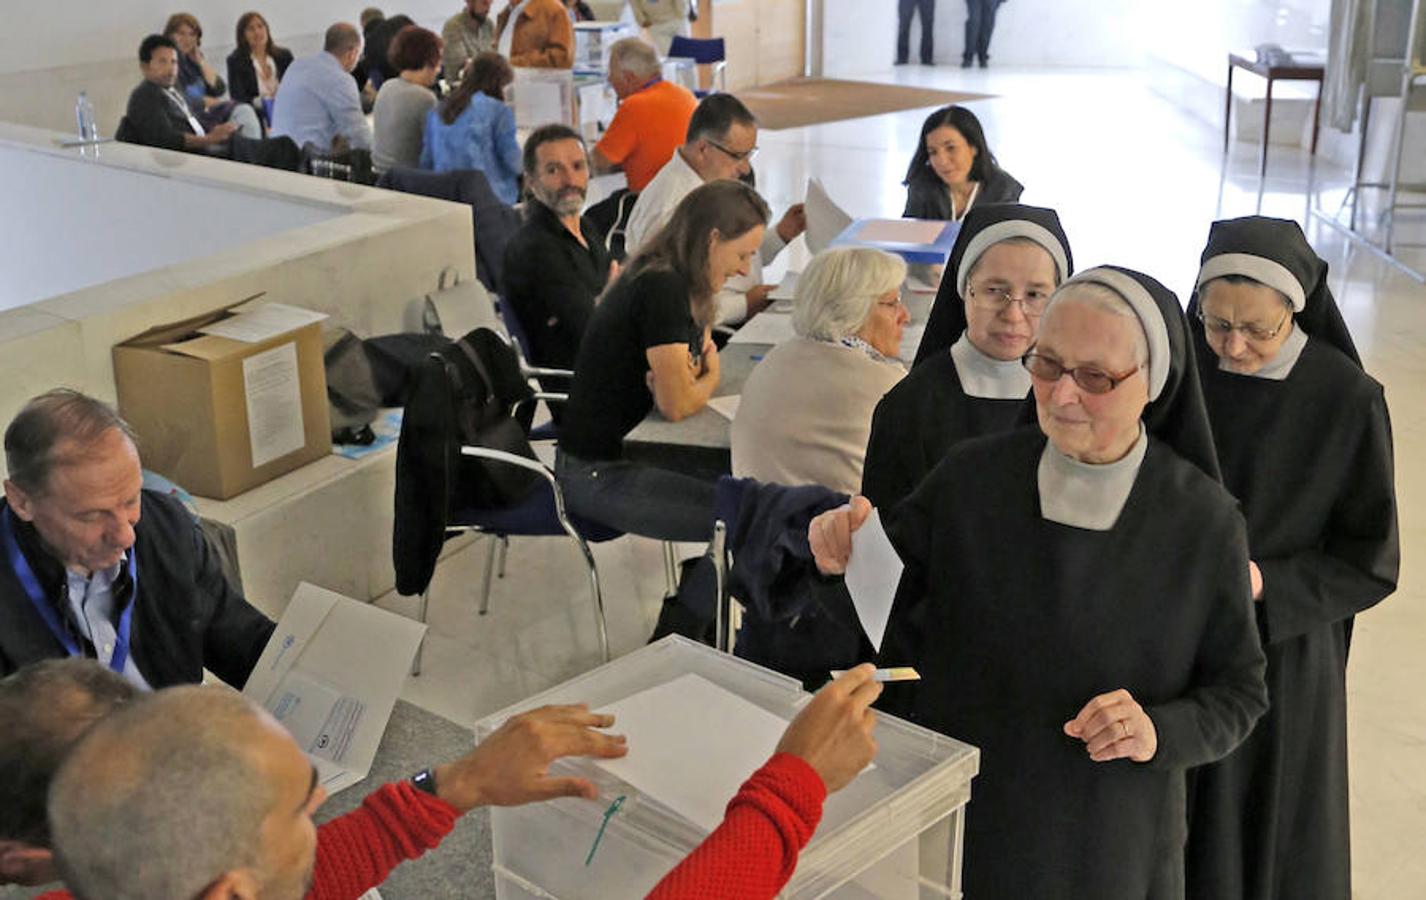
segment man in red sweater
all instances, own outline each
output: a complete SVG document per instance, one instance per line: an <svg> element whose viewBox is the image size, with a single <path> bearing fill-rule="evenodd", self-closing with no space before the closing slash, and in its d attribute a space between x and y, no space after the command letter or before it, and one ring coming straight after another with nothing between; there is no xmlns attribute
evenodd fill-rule
<svg viewBox="0 0 1426 900"><path fill-rule="evenodd" d="M355 898L382 881L397 864L439 844L461 814L481 804L512 805L563 796L595 797L595 787L584 779L551 777L547 770L553 759L572 754L617 757L625 752L623 739L596 731L613 725L612 717L591 714L583 706L547 707L513 718L464 758L377 791L359 809L315 831L310 816L325 798L309 761L276 722L241 696L223 689L183 687L142 698L99 722L64 762L50 792L50 818L61 872L76 896L93 900L113 896ZM710 896L773 897L792 873L798 853L817 826L826 792L843 787L875 754L869 705L881 691L865 665L826 687L790 725L774 756L733 798L724 824L654 891L661 900Z"/></svg>

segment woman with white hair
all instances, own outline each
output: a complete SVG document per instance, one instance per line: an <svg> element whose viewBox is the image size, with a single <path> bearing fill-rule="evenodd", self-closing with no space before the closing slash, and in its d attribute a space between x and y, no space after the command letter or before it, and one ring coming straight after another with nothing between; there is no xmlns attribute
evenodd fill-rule
<svg viewBox="0 0 1426 900"><path fill-rule="evenodd" d="M797 337L772 349L748 378L732 429L732 466L734 475L790 485L816 484L854 494L860 484L872 413L882 396L900 381L906 371L898 358L902 334L910 315L899 296L907 265L898 257L872 248L840 248L825 251L814 258L799 278L792 322Z"/></svg>
<svg viewBox="0 0 1426 900"><path fill-rule="evenodd" d="M1175 296L1154 279L1123 269L1101 266L1073 277L1052 296L1024 365L1030 373L1038 425L958 444L905 501L881 512L891 541L905 566L881 650L881 665L915 665L923 681L886 687L884 706L981 749L981 766L964 826L964 895L977 898L1076 897L1118 900L1183 897L1187 771L1227 756L1266 709L1265 663L1252 608L1246 530L1234 498L1222 487L1184 315ZM852 554L851 533L867 523L872 509L861 497L813 520L807 536L820 572L843 573Z"/></svg>

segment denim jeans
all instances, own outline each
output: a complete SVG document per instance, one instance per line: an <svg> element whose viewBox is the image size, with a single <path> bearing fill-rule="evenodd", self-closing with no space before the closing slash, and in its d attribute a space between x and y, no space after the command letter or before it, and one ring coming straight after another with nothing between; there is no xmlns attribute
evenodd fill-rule
<svg viewBox="0 0 1426 900"><path fill-rule="evenodd" d="M556 474L569 509L579 516L625 532L661 540L707 542L712 536L716 486L712 483L676 472L626 460L586 461L559 450L556 456Z"/></svg>

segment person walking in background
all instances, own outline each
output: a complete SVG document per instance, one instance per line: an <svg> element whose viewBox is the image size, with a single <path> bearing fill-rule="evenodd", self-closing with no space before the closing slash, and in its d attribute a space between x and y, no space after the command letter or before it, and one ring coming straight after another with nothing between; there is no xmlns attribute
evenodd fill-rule
<svg viewBox="0 0 1426 900"><path fill-rule="evenodd" d="M898 31L896 61L897 66L907 64L909 56L909 42L912 19L919 11L920 21L920 61L922 65L933 65L933 28L935 8L935 0L898 0Z"/></svg>
<svg viewBox="0 0 1426 900"><path fill-rule="evenodd" d="M965 40L961 68L971 68L973 56L978 60L980 68L986 68L989 60L988 50L995 23L998 6L1005 0L966 0L967 16L965 27Z"/></svg>

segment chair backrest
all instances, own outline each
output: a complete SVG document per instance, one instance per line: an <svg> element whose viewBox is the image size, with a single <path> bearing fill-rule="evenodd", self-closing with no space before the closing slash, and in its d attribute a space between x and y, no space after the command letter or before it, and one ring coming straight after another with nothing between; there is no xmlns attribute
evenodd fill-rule
<svg viewBox="0 0 1426 900"><path fill-rule="evenodd" d="M534 487L537 475L512 466L492 466L460 454L461 445L482 446L536 459L527 436L529 418L521 418L533 391L521 376L513 350L497 332L479 328L438 352L430 354L418 371L404 411L397 453L393 555L399 593L420 594L429 584L452 513L462 509L507 507L519 501Z"/></svg>
<svg viewBox="0 0 1426 900"><path fill-rule="evenodd" d="M121 118L114 135L115 140L128 143L138 143L137 135L133 126L127 116Z"/></svg>
<svg viewBox="0 0 1426 900"><path fill-rule="evenodd" d="M724 61L726 58L724 38L711 38L707 39L693 38L676 35L672 40L667 56L692 58L699 64L710 64Z"/></svg>
<svg viewBox="0 0 1426 900"><path fill-rule="evenodd" d="M503 264L506 247L521 226L520 216L514 208L500 200L490 187L484 173L472 169L438 173L415 169L396 167L385 171L377 181L377 186L414 194L463 203L471 206L477 266L477 276L491 293L499 293L502 285Z"/></svg>

